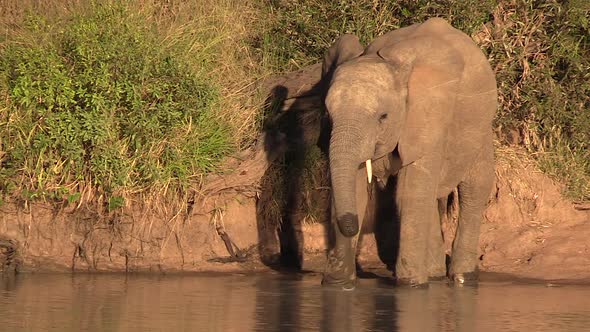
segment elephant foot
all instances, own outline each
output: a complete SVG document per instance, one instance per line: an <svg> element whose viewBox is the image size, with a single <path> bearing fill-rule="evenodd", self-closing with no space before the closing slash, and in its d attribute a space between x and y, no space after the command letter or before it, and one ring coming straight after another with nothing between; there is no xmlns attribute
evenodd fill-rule
<svg viewBox="0 0 590 332"><path fill-rule="evenodd" d="M429 276L429 280L442 280L446 278L447 276L446 266L442 268L433 268L429 269L428 276Z"/></svg>
<svg viewBox="0 0 590 332"><path fill-rule="evenodd" d="M443 279L447 277L447 266L450 262L450 258L446 255L437 255L434 253L430 253L427 265L428 276L432 278L433 277L439 279Z"/></svg>
<svg viewBox="0 0 590 332"><path fill-rule="evenodd" d="M445 275L433 275L435 276L430 276L428 277L428 281L438 281L438 282L447 280L447 276Z"/></svg>
<svg viewBox="0 0 590 332"><path fill-rule="evenodd" d="M428 288L428 270L425 269L419 270L414 267L409 265L406 260L402 258L397 263L394 275L396 281L396 285L401 286L409 286L413 288Z"/></svg>
<svg viewBox="0 0 590 332"><path fill-rule="evenodd" d="M356 288L357 280L356 278L348 279L336 278L328 274L325 274L322 280L321 285L328 288L332 288L347 291L351 291Z"/></svg>
<svg viewBox="0 0 590 332"><path fill-rule="evenodd" d="M354 246L352 245L352 241L347 239L343 241L329 252L327 259L327 263L322 280L322 286L329 286L346 290L351 290L355 288L357 276L356 275L356 267L354 253Z"/></svg>
<svg viewBox="0 0 590 332"><path fill-rule="evenodd" d="M264 264L268 266L279 266L280 264L281 255L276 253L264 253L260 254L260 259L263 263Z"/></svg>
<svg viewBox="0 0 590 332"><path fill-rule="evenodd" d="M472 272L458 273L453 274L450 280L453 284L460 286L474 286L478 284L478 274L477 270Z"/></svg>
<svg viewBox="0 0 590 332"><path fill-rule="evenodd" d="M425 289L429 288L429 284L428 281L421 281L420 279L414 278L397 278L395 279L396 283L396 286L401 287L408 287L418 289Z"/></svg>

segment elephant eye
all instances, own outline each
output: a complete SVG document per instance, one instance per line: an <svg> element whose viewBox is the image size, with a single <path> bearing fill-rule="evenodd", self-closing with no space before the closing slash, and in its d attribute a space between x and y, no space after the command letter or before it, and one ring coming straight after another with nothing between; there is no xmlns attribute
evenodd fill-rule
<svg viewBox="0 0 590 332"><path fill-rule="evenodd" d="M387 113L384 113L380 115L379 120L381 122L383 122L387 117L388 116Z"/></svg>

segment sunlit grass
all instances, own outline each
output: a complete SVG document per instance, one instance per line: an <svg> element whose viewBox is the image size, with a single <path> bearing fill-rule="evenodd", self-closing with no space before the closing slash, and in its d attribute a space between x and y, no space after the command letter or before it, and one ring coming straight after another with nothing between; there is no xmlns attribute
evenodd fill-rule
<svg viewBox="0 0 590 332"><path fill-rule="evenodd" d="M248 2L227 1L188 1L173 5L154 2L87 1L9 2L3 4L3 37L1 46L0 121L0 189L4 195L17 196L25 200L40 199L69 202L107 200L109 207L124 205L124 199L138 194L166 197L184 196L190 187L198 187L200 179L206 174L218 170L223 157L252 141L257 127L256 111L260 104L253 91L253 82L264 75L248 54L246 26L254 10Z"/></svg>

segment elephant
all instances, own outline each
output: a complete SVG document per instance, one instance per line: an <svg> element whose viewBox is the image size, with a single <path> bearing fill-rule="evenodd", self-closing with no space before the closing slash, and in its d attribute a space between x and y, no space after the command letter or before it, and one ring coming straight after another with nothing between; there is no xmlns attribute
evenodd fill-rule
<svg viewBox="0 0 590 332"><path fill-rule="evenodd" d="M322 284L352 289L356 286L355 251L369 196L367 188L372 182L385 183L392 177L397 182L391 200L395 204L399 223L399 249L394 271L396 284L427 287L429 277L447 277L454 283L477 282L477 253L480 225L494 182L494 156L492 123L497 107L497 90L495 76L486 57L472 39L440 18L431 18L424 22L395 30L378 37L364 48L357 37L350 34L343 35L326 51L322 66L322 79L326 81L324 104L332 126L328 151L332 198L331 231L334 235L334 243L329 251ZM459 209L456 234L453 241L451 258L447 266L440 220L442 212L440 208L455 189L458 193Z"/></svg>

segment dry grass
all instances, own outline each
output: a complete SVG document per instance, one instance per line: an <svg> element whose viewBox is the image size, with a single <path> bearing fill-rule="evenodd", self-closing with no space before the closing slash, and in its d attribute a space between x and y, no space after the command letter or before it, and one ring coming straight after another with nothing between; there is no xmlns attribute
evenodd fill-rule
<svg viewBox="0 0 590 332"><path fill-rule="evenodd" d="M220 114L231 126L237 148L243 148L252 143L260 128L260 120L259 115L264 101L262 97L256 93L256 83L271 74L270 70L260 65L249 43L258 35L265 19L264 14L260 10L258 0L192 0L175 2L162 0L138 1L141 8L150 12L157 25L170 43L175 43L187 38L192 39L194 52L208 55L208 59L213 65L209 74L221 85ZM194 39L194 36L207 36L204 40Z"/></svg>
<svg viewBox="0 0 590 332"><path fill-rule="evenodd" d="M547 1L540 3L529 1L500 1L492 13L493 19L472 36L488 54L497 75L500 107L495 123L495 129L502 142L523 145L534 159L540 169L566 185L565 194L575 200L590 200L590 118L588 111L590 104L590 85L588 81L590 46L590 6L575 2L565 5L555 1Z"/></svg>

